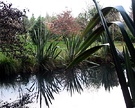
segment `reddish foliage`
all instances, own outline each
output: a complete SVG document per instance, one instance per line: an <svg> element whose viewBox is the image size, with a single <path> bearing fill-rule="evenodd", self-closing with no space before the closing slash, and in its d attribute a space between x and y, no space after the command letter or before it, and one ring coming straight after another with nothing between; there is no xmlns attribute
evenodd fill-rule
<svg viewBox="0 0 135 108"><path fill-rule="evenodd" d="M18 54L15 53L19 52L22 52L24 50L22 45L22 41L21 43L19 36L18 38L18 34L26 33L25 32L24 25L22 19L24 16L25 18L25 13L21 11L16 8L12 8L12 4L5 4L5 3L0 1L0 30L1 28L0 33L0 51L8 53L9 52L14 53L14 55L15 57L15 54L18 55Z"/></svg>
<svg viewBox="0 0 135 108"><path fill-rule="evenodd" d="M80 31L80 27L78 23L77 23L75 18L73 16L72 18L71 11L64 11L64 12L56 16L58 17L53 21L52 22L50 29L53 33L60 35L62 35L66 36L72 34L78 34Z"/></svg>

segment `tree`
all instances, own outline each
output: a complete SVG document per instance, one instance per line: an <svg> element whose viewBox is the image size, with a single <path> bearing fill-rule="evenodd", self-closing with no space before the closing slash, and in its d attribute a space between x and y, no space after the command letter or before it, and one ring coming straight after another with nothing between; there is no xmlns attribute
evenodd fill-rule
<svg viewBox="0 0 135 108"><path fill-rule="evenodd" d="M0 2L0 30L1 28L0 33L0 50L5 53L8 54L12 55L14 57L20 56L21 55L23 50L24 50L23 47L22 43L20 39L19 34L21 34L25 33L25 30L24 25L22 20L24 16L25 18L25 13L21 11L16 8L12 8L12 4L5 4L4 2Z"/></svg>
<svg viewBox="0 0 135 108"><path fill-rule="evenodd" d="M108 22L115 21L119 21L120 20L120 16L118 11L115 9L113 9L109 12L111 13L107 13L109 14L105 17ZM118 41L122 40L122 35L121 37L120 32L117 25L112 25L110 28L110 30L112 37L113 40L118 40Z"/></svg>
<svg viewBox="0 0 135 108"><path fill-rule="evenodd" d="M80 27L78 23L77 23L75 18L71 15L71 11L64 11L64 12L56 16L58 17L52 21L52 25L50 29L54 34L62 35L67 36L69 36L71 34L78 34L80 31Z"/></svg>
<svg viewBox="0 0 135 108"><path fill-rule="evenodd" d="M22 18L24 26L26 31L29 32L30 29L32 28L36 21L36 17L35 19L34 15L33 13L30 19L27 17L23 17L23 20Z"/></svg>
<svg viewBox="0 0 135 108"><path fill-rule="evenodd" d="M128 28L127 31L127 32L132 42L135 42L135 38L132 34ZM129 15L133 22L133 12L132 5L130 8ZM127 26L124 27L129 28Z"/></svg>
<svg viewBox="0 0 135 108"><path fill-rule="evenodd" d="M81 27L82 32L86 27L88 23L93 17L96 13L97 15L97 11L94 5L87 5L87 8L82 12L78 15L77 20L77 21ZM102 8L101 4L100 7Z"/></svg>
<svg viewBox="0 0 135 108"><path fill-rule="evenodd" d="M97 14L97 10L95 6L93 5L88 5L86 9L85 8L84 12L80 13L77 18L77 20L81 27L82 31L85 29L88 24L89 20L90 22L94 15L95 16ZM120 20L119 13L115 10L111 10L111 11L106 17L107 21L109 21ZM112 26L110 29L112 34L113 40L114 38L119 36L119 32L117 31L118 27L116 26ZM102 9L102 7L99 3L98 1L97 4L98 4L100 9ZM101 25L101 23L98 24L98 25L94 27L94 29Z"/></svg>
<svg viewBox="0 0 135 108"><path fill-rule="evenodd" d="M36 20L36 17L35 19L34 14L32 14L32 16L29 21L30 27L30 28L35 24Z"/></svg>

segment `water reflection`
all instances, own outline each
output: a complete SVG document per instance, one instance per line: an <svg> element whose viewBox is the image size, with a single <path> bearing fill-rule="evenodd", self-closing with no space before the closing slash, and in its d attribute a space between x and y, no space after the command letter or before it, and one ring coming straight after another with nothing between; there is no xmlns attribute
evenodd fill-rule
<svg viewBox="0 0 135 108"><path fill-rule="evenodd" d="M52 101L55 97L54 98L54 94L57 94L62 91L65 90L69 91L71 94L71 96L74 92L78 92L80 93L82 92L84 88L88 88L93 87L97 89L101 87L99 86L104 86L106 90L110 90L111 87L118 86L118 83L117 76L114 69L108 65L104 65L99 67L94 67L90 68L87 66L82 68L78 67L76 69L76 67L71 70L63 70L63 69L55 71L43 72L37 72L37 73L33 75L27 74L15 75L14 77L10 78L10 76L7 76L4 81L4 78L0 78L1 93L4 94L6 89L10 91L10 90L14 89L13 93L14 92L19 95L13 100L13 99L8 100L4 99L1 98L0 103L0 108L13 108L24 107L22 108L28 107L32 103L38 102L41 108L43 102L49 107L50 104L53 104ZM12 98L12 96L9 95L10 98Z"/></svg>

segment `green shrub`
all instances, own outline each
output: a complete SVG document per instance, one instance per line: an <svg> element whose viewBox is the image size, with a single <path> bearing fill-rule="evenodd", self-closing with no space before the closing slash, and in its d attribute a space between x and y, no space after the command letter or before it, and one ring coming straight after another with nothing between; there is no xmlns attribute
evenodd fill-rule
<svg viewBox="0 0 135 108"><path fill-rule="evenodd" d="M17 73L19 68L18 63L17 61L11 58L5 57L1 59L0 62L0 71L1 69L0 74L5 75L9 75L16 74Z"/></svg>

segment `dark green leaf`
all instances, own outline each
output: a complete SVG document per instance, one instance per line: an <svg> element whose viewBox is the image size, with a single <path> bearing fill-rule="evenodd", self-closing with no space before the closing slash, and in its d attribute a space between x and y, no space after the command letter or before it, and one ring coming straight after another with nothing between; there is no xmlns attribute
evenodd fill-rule
<svg viewBox="0 0 135 108"><path fill-rule="evenodd" d="M92 54L98 50L105 45L99 45L101 46L96 46L85 51L79 55L69 64L68 68L70 68L74 65L77 64L82 61L86 59Z"/></svg>

